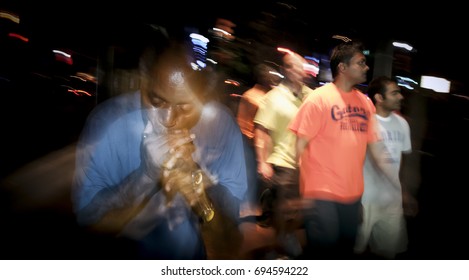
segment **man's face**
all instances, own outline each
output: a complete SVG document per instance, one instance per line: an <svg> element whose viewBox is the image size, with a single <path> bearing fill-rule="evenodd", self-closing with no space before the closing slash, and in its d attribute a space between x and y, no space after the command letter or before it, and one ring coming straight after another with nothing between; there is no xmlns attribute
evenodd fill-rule
<svg viewBox="0 0 469 280"><path fill-rule="evenodd" d="M307 73L304 69L304 65L306 62L302 57L297 54L287 54L283 59L283 65L285 73L286 78L292 82L293 83L302 83L305 78L307 77Z"/></svg>
<svg viewBox="0 0 469 280"><path fill-rule="evenodd" d="M345 66L345 70L344 72L348 78L350 80L355 84L359 84L365 82L367 79L367 75L366 75L369 68L366 63L366 57L361 53L356 53L351 59L348 64L344 64Z"/></svg>
<svg viewBox="0 0 469 280"><path fill-rule="evenodd" d="M161 67L148 80L147 85L143 91L143 103L148 109L148 116L153 125L154 129L170 131L187 130L191 129L198 121L200 117L203 105L196 92L200 88L194 86L194 78L195 72L189 69L166 67Z"/></svg>
<svg viewBox="0 0 469 280"><path fill-rule="evenodd" d="M399 87L396 83L392 82L388 84L386 88L386 92L384 93L383 100L380 105L382 108L388 111L400 110L401 106L401 102L404 98Z"/></svg>

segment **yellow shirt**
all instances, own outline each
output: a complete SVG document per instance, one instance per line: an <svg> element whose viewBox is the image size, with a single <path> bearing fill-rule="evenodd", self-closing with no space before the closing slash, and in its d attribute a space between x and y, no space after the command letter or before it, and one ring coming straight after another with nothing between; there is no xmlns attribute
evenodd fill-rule
<svg viewBox="0 0 469 280"><path fill-rule="evenodd" d="M254 119L254 122L259 124L268 129L273 143L273 150L267 160L270 163L279 166L289 168L296 168L296 136L287 128L290 122L296 114L302 102L302 100L297 98L285 85L281 84L274 88L265 95ZM313 90L303 84L302 90L303 101L308 94Z"/></svg>

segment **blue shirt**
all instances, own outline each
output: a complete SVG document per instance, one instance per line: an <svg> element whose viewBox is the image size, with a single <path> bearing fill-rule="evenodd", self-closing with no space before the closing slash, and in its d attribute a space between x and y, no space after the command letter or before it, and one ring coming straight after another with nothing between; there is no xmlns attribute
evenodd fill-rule
<svg viewBox="0 0 469 280"><path fill-rule="evenodd" d="M141 102L140 91L121 95L103 102L90 115L78 142L76 168L72 197L75 211L85 207L99 191L105 188L115 188L141 165L141 147L146 118ZM216 180L216 187L224 187L235 197L242 201L247 189L247 181L242 136L239 127L229 109L217 102L210 102L205 105L198 123L191 131L196 137L194 141L198 155L193 159ZM167 250L161 254L164 258L189 259L197 255L196 251L200 249L201 239L196 219L181 197L176 197L172 207L165 207L163 192L158 192L148 203L146 211L127 224L123 234L139 240L151 240L151 245L157 250Z"/></svg>

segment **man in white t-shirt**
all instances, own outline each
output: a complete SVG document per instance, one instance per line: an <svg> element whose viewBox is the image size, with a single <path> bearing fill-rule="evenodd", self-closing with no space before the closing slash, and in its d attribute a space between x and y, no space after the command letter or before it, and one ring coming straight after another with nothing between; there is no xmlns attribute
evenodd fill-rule
<svg viewBox="0 0 469 280"><path fill-rule="evenodd" d="M367 155L363 171L364 175L364 192L362 197L363 213L363 222L359 229L355 250L359 254L365 252L368 248L371 253L377 256L388 259L394 259L398 253L406 252L407 246L407 231L403 208L409 206L408 212L415 215L416 207L415 201L402 184L402 189L395 186L382 174L368 154ZM398 85L393 79L385 76L380 76L371 81L368 88L368 94L375 104L378 129L383 142L387 147L386 162L398 175L401 168L402 154L407 154L411 152L411 141L409 124L403 117L396 112L400 110L401 102L404 98Z"/></svg>

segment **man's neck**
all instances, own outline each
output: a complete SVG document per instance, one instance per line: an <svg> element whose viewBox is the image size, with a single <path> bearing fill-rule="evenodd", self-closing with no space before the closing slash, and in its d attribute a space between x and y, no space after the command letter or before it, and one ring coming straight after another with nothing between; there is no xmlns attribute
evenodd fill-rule
<svg viewBox="0 0 469 280"><path fill-rule="evenodd" d="M333 82L337 88L346 93L348 93L352 91L355 86L355 84L351 82L341 78L336 78Z"/></svg>
<svg viewBox="0 0 469 280"><path fill-rule="evenodd" d="M273 88L271 87L260 84L259 85L258 83L254 85L254 89L255 88L264 92L265 93L269 91L269 90Z"/></svg>
<svg viewBox="0 0 469 280"><path fill-rule="evenodd" d="M376 114L380 116L381 117L386 118L390 116L392 112L393 111L386 110L380 107L381 106L376 106Z"/></svg>
<svg viewBox="0 0 469 280"><path fill-rule="evenodd" d="M302 88L303 84L301 83L294 83L290 81L284 81L284 83L283 83L296 97L300 98L304 97L302 95Z"/></svg>

